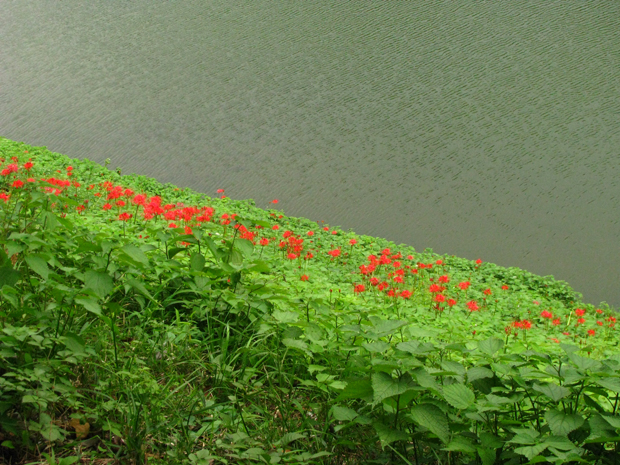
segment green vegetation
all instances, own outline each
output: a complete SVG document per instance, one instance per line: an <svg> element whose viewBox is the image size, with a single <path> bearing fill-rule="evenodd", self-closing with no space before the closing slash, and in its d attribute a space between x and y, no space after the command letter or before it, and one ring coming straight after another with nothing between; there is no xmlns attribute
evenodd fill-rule
<svg viewBox="0 0 620 465"><path fill-rule="evenodd" d="M87 160L78 160L0 138L0 440L3 463L152 463L417 464L619 463L620 419L618 415L620 359L615 314L611 308L587 306L567 284L512 268L436 254L282 215L279 211L258 209L251 202L209 197L139 176L123 176Z"/></svg>

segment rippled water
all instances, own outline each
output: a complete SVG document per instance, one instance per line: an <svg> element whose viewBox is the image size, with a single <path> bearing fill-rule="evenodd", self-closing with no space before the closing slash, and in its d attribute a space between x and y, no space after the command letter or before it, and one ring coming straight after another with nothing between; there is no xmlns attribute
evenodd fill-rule
<svg viewBox="0 0 620 465"><path fill-rule="evenodd" d="M607 1L372 1L368 2L162 1L147 0L94 2L17 0L3 2L0 29L0 129L2 135L73 156L102 161L109 157L126 172L137 172L209 193L223 187L231 198L255 198L259 206L276 197L287 214L303 216L439 252L486 260L566 280L590 301L620 305L620 3Z"/></svg>

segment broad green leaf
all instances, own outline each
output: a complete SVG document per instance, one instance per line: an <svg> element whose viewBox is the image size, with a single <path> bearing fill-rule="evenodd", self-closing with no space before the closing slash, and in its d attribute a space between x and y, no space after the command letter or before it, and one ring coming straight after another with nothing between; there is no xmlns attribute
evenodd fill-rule
<svg viewBox="0 0 620 465"><path fill-rule="evenodd" d="M113 289L113 282L112 278L109 274L92 270L89 270L85 273L84 278L85 286L93 291L98 297L102 299L106 297Z"/></svg>
<svg viewBox="0 0 620 465"><path fill-rule="evenodd" d="M584 371L587 370L591 370L599 368L602 365L597 361L590 358L580 356L575 353L566 354L570 360L580 369Z"/></svg>
<svg viewBox="0 0 620 465"><path fill-rule="evenodd" d="M183 247L173 247L169 249L168 248L167 256L170 260L171 259L179 253L180 253L187 250L187 248Z"/></svg>
<svg viewBox="0 0 620 465"><path fill-rule="evenodd" d="M604 415L606 416L602 416L612 427L616 429L620 429L620 417L616 416Z"/></svg>
<svg viewBox="0 0 620 465"><path fill-rule="evenodd" d="M126 284L132 287L140 293L155 303L157 303L142 282L138 281L137 279L131 278L126 281Z"/></svg>
<svg viewBox="0 0 620 465"><path fill-rule="evenodd" d="M134 261L149 266L149 260L142 250L136 246L132 244L127 244L121 248L121 251Z"/></svg>
<svg viewBox="0 0 620 465"><path fill-rule="evenodd" d="M72 333L66 333L64 337L64 342L66 347L70 350L75 353L83 354L85 352L84 349L86 344L83 338L76 334Z"/></svg>
<svg viewBox="0 0 620 465"><path fill-rule="evenodd" d="M372 400L373 390L370 378L363 378L359 379L346 379L347 384L342 393L337 397L337 401L349 399L366 399L369 403Z"/></svg>
<svg viewBox="0 0 620 465"><path fill-rule="evenodd" d="M533 384L533 389L545 395L550 398L554 401L557 402L571 393L570 390L562 386L560 386L554 383L550 383L546 385Z"/></svg>
<svg viewBox="0 0 620 465"><path fill-rule="evenodd" d="M446 371L453 372L460 376L461 377L465 375L466 374L466 370L464 366L460 363L453 361L444 361L441 365L444 370Z"/></svg>
<svg viewBox="0 0 620 465"><path fill-rule="evenodd" d="M465 437L461 436L454 436L447 446L442 450L451 451L461 452L468 453L475 453L477 452L476 448L471 441Z"/></svg>
<svg viewBox="0 0 620 465"><path fill-rule="evenodd" d="M25 256L25 261L31 269L42 277L47 281L50 271L48 265L45 260L41 256L35 255Z"/></svg>
<svg viewBox="0 0 620 465"><path fill-rule="evenodd" d="M203 255L199 253L196 252L191 254L190 262L190 266L193 271L197 271L199 272L203 270L206 261Z"/></svg>
<svg viewBox="0 0 620 465"><path fill-rule="evenodd" d="M515 449L515 453L525 456L528 460L530 460L542 452L547 448L547 444L535 444L537 445L526 446L520 447Z"/></svg>
<svg viewBox="0 0 620 465"><path fill-rule="evenodd" d="M362 344L362 348L363 347L367 350L372 353L380 353L384 352L390 348L390 344L387 343L382 341L376 341L374 342L366 343Z"/></svg>
<svg viewBox="0 0 620 465"><path fill-rule="evenodd" d="M101 316L102 314L101 308L97 302L94 298L86 298L80 297L75 299L75 303L82 305L86 310L96 315Z"/></svg>
<svg viewBox="0 0 620 465"><path fill-rule="evenodd" d="M369 329L369 333L372 337L376 339L390 335L397 329L398 329L410 323L406 321L398 320L383 320Z"/></svg>
<svg viewBox="0 0 620 465"><path fill-rule="evenodd" d="M572 431L582 426L584 422L584 418L577 414L566 414L554 409L546 412L544 416L553 434L557 436L565 436Z"/></svg>
<svg viewBox="0 0 620 465"><path fill-rule="evenodd" d="M174 242L185 242L191 244L195 244L193 245L199 244L199 242L193 234L183 234L185 235L180 235L173 238Z"/></svg>
<svg viewBox="0 0 620 465"><path fill-rule="evenodd" d="M503 340L493 337L478 342L478 348L484 353L488 355L492 356L504 346Z"/></svg>
<svg viewBox="0 0 620 465"><path fill-rule="evenodd" d="M267 262L263 260L259 260L257 259L252 262L246 269L253 272L260 273L269 273L271 269Z"/></svg>
<svg viewBox="0 0 620 465"><path fill-rule="evenodd" d="M244 257L249 257L253 254L254 246L250 240L244 239L235 239L233 246L233 247L241 252Z"/></svg>
<svg viewBox="0 0 620 465"><path fill-rule="evenodd" d="M384 399L402 394L412 388L413 384L410 376L404 375L400 379L396 379L384 372L373 373L371 378L373 391L373 402L376 404L380 402Z"/></svg>
<svg viewBox="0 0 620 465"><path fill-rule="evenodd" d="M570 450L576 448L576 447L567 437L563 436L551 436L546 438L544 443L549 447L552 447L557 449L567 451L565 450Z"/></svg>
<svg viewBox="0 0 620 465"><path fill-rule="evenodd" d="M494 375L493 371L488 368L484 367L473 367L467 370L467 381L472 382L479 379L492 378Z"/></svg>
<svg viewBox="0 0 620 465"><path fill-rule="evenodd" d="M603 378L597 379L596 378L595 383L604 388L617 393L620 393L620 379L616 378L609 377L607 378Z"/></svg>
<svg viewBox="0 0 620 465"><path fill-rule="evenodd" d="M203 239L203 243L205 243L213 255L216 260L220 260L222 256L225 252L219 249L218 247L213 240L209 237L204 237Z"/></svg>
<svg viewBox="0 0 620 465"><path fill-rule="evenodd" d="M0 289L5 285L10 287L14 287L19 280L21 276L19 272L10 266L4 266L0 268Z"/></svg>
<svg viewBox="0 0 620 465"><path fill-rule="evenodd" d="M297 321L300 315L294 312L282 311L278 310L273 312L272 316L279 322L284 323L292 323Z"/></svg>
<svg viewBox="0 0 620 465"><path fill-rule="evenodd" d="M373 425L376 431L381 442L382 449L387 445L396 441L405 441L409 439L409 435L404 432L390 427L378 422L374 422Z"/></svg>
<svg viewBox="0 0 620 465"><path fill-rule="evenodd" d="M275 443L282 447L292 442L306 437L306 435L300 433L294 432L290 433L288 433L284 434L280 440Z"/></svg>
<svg viewBox="0 0 620 465"><path fill-rule="evenodd" d="M305 353L309 355L311 355L311 353L308 348L308 346L304 341L297 339L292 339L286 338L282 340L282 343L286 346L290 348L295 348L301 350Z"/></svg>
<svg viewBox="0 0 620 465"><path fill-rule="evenodd" d="M492 465L495 463L496 457L496 453L495 449L491 449L483 447L477 447L477 451L482 463L482 465Z"/></svg>
<svg viewBox="0 0 620 465"><path fill-rule="evenodd" d="M334 419L338 421L350 421L354 419L358 416L358 413L354 410L350 408L337 405L333 405L331 409L331 413Z"/></svg>
<svg viewBox="0 0 620 465"><path fill-rule="evenodd" d="M455 384L445 385L443 387L443 394L445 399L449 404L458 409L468 409L475 401L475 395L468 387L463 384L453 383Z"/></svg>
<svg viewBox="0 0 620 465"><path fill-rule="evenodd" d="M415 423L426 428L438 437L443 443L448 443L450 434L450 432L447 418L439 408L433 404L425 404L427 403L413 406L411 412L411 417Z"/></svg>

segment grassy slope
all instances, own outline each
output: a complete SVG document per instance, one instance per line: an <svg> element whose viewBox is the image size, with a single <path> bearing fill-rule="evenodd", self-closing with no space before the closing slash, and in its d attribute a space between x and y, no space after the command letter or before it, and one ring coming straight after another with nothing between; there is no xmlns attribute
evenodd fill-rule
<svg viewBox="0 0 620 465"><path fill-rule="evenodd" d="M5 177L5 187L12 197L4 204L2 241L8 254L1 257L3 341L8 349L2 356L2 433L7 461L44 453L74 454L81 439L83 457L110 457L118 460L207 463L211 460L232 462L331 463L420 460L427 454L460 464L477 457L489 464L492 449L499 464L527 454L506 441L515 438L514 426L533 428L540 437L520 444L545 444L557 435L571 440L556 453L590 455L596 443L597 454L609 454L612 427L604 417L618 406L607 400L617 381L617 338L611 309L585 305L567 284L519 270L426 252L334 228L323 229L314 222L256 208L251 201L212 198L139 176L122 176L86 160L74 160L45 150L0 138L4 168L17 155L21 167L31 157L34 168ZM544 412L558 408L554 394L542 395L540 388L565 387L562 413L580 414L586 422L564 433ZM159 195L171 218L143 219L143 207L131 205L136 194ZM41 192L50 176L80 184L62 188L58 198ZM581 354L607 361L607 365L579 366ZM109 201L114 184L135 192ZM518 396L508 403L488 396L505 390ZM370 254L380 261L373 271L363 274L360 265L370 265ZM561 372L560 365L573 363L578 374ZM77 438L81 423L89 423L87 434ZM585 438L567 437L588 426ZM22 188L10 187L16 177L26 181ZM494 426L484 414L496 410ZM520 413L511 411L515 400L521 403ZM127 221L118 221L121 213L134 215ZM515 327L525 321L532 325L528 330ZM467 441L455 445L464 430ZM550 454L548 445L536 454Z"/></svg>

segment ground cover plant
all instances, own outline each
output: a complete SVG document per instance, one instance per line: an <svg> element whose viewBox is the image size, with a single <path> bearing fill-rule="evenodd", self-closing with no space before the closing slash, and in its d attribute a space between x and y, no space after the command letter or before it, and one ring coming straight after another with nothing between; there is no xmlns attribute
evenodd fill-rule
<svg viewBox="0 0 620 465"><path fill-rule="evenodd" d="M282 214L275 200L263 210L249 201L230 200L221 189L214 198L136 175L124 176L87 160L77 160L6 139L0 139L0 438L3 463L190 463L438 464L619 463L620 420L618 413L620 360L615 312L607 306L589 306L565 283L517 269L424 251Z"/></svg>

